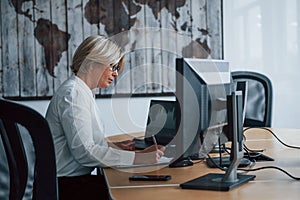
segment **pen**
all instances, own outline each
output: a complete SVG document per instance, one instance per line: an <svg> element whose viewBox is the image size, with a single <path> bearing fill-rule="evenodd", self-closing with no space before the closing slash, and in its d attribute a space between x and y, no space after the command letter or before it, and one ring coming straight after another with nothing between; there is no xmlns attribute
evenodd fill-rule
<svg viewBox="0 0 300 200"><path fill-rule="evenodd" d="M156 148L157 151L158 149L157 142L155 136L153 134L152 137L154 144Z"/></svg>

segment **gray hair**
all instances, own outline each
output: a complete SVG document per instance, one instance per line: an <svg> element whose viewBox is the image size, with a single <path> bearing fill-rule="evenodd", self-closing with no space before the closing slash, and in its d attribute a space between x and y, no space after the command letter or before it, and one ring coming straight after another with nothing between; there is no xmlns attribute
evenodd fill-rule
<svg viewBox="0 0 300 200"><path fill-rule="evenodd" d="M83 41L79 46L75 52L72 63L71 67L72 71L76 74L80 71L82 73L86 73L93 67L95 63L99 63L105 66L110 65L114 65L120 62L123 64L123 60L124 54L123 49L114 42L109 39L99 35L93 35L95 36L90 36ZM124 67L121 65L122 69Z"/></svg>

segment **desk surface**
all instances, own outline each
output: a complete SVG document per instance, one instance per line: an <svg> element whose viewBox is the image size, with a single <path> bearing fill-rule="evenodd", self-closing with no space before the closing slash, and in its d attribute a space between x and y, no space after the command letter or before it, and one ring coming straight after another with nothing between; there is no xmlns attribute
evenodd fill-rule
<svg viewBox="0 0 300 200"><path fill-rule="evenodd" d="M250 199L299 199L300 193L300 181L295 181L280 171L273 169L267 169L247 173L256 175L255 180L238 187L228 192L197 190L185 190L180 188L179 184L206 174L212 172L225 173L217 169L207 168L204 161L191 166L182 168L170 168L166 167L162 168L156 167L157 171L153 171L153 167L147 174L172 174L172 180L164 182L147 181L131 182L127 179L141 169L126 169L126 171L121 171L109 168L104 170L105 174L112 198L116 200L142 199L144 200L153 199L155 194L155 199L186 199L220 199L241 199L245 200ZM261 162L257 162L254 168L265 166L276 166L282 168L295 176L300 177L300 151L296 149L292 149L284 146L275 139L273 135L265 130L257 129L252 129L245 132L247 138L246 143L250 149L265 149L264 154L269 156L275 158L275 161ZM273 131L279 136L281 140L290 145L300 146L300 130L276 129ZM114 141L128 139L127 134L121 136L113 137L109 138Z"/></svg>

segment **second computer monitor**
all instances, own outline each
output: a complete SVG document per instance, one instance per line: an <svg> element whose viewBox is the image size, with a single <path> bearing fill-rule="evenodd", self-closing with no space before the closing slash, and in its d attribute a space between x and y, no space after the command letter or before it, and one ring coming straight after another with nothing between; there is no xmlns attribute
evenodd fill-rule
<svg viewBox="0 0 300 200"><path fill-rule="evenodd" d="M226 113L226 97L231 91L231 79L229 67L229 63L222 60L212 60L180 58L181 59L176 59L176 94L177 104L181 120L176 122L178 123L178 132L176 136L177 154L178 159L172 164L176 166L177 160L179 167L181 161L194 154L199 153L200 147L203 143L205 137L211 137L203 150L208 150L204 154L209 152L213 144L209 144L215 142L222 131L223 126L227 124Z"/></svg>

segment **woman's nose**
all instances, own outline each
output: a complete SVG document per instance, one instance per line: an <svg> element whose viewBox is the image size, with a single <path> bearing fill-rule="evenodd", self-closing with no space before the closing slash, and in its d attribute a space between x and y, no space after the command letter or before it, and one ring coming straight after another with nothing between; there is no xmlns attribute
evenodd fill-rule
<svg viewBox="0 0 300 200"><path fill-rule="evenodd" d="M113 76L116 77L118 76L118 71L116 70L117 71L113 71Z"/></svg>

